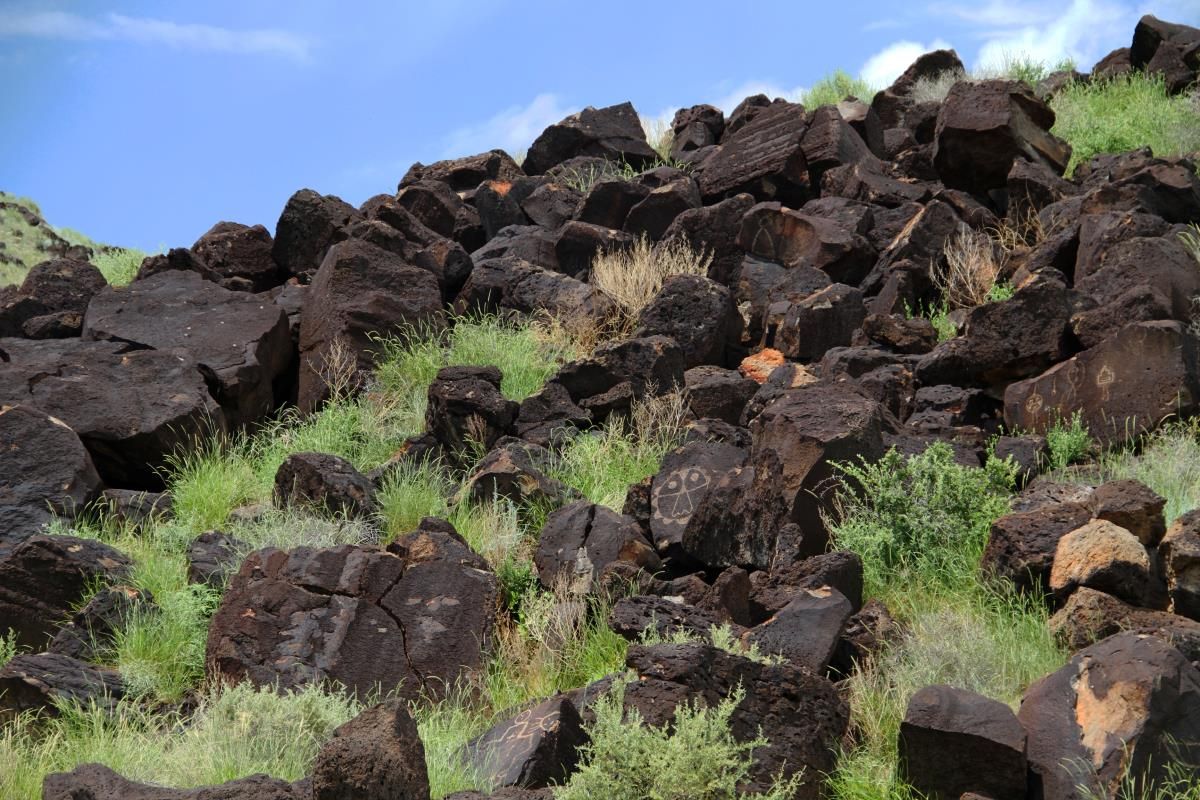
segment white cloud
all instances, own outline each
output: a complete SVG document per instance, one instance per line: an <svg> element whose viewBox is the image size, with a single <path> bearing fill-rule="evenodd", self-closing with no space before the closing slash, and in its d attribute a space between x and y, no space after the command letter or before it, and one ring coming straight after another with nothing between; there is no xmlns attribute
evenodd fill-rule
<svg viewBox="0 0 1200 800"><path fill-rule="evenodd" d="M127 41L193 50L275 55L304 61L309 57L310 44L306 39L293 33L275 29L239 30L202 24L181 23L142 17L132 17L111 13L102 18L91 18L65 12L0 12L0 38L28 37L57 39Z"/></svg>
<svg viewBox="0 0 1200 800"><path fill-rule="evenodd" d="M720 96L708 102L728 114L745 98L758 94L765 94L769 99L782 98L790 100L796 100L805 92L806 87L797 86L789 89L769 82L757 81L748 81L725 92Z"/></svg>
<svg viewBox="0 0 1200 800"><path fill-rule="evenodd" d="M1032 20L1025 19L998 30L985 31L980 34L985 40L976 59L975 68L985 70L998 68L1014 58L1027 58L1050 66L1067 58L1073 59L1081 70L1086 70L1115 47L1129 44L1137 17L1136 11L1129 6L1108 0L1073 0L1061 13Z"/></svg>
<svg viewBox="0 0 1200 800"><path fill-rule="evenodd" d="M889 86L920 56L933 50L948 49L952 46L943 40L939 39L927 45L908 40L895 42L869 58L860 70L860 77L873 87L881 88Z"/></svg>
<svg viewBox="0 0 1200 800"><path fill-rule="evenodd" d="M501 147L511 154L527 148L546 127L561 120L579 109L564 105L556 95L549 93L538 94L527 106L513 106L497 113L483 122L459 128L453 131L446 137L442 157L451 158Z"/></svg>

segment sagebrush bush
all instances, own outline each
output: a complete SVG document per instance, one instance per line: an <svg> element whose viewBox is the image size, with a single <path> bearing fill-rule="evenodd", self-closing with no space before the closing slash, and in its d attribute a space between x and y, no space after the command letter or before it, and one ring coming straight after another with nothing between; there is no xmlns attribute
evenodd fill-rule
<svg viewBox="0 0 1200 800"><path fill-rule="evenodd" d="M103 763L129 779L180 788L217 784L261 772L286 780L298 780L308 774L317 751L337 727L361 711L357 702L348 696L314 686L286 692L240 685L226 688L215 687L201 696L197 709L186 721L176 713L149 710L138 701L123 701L114 713L94 706L62 704L58 716L34 723L28 716L0 730L0 796L8 800L39 800L44 776L90 762Z"/></svg>
<svg viewBox="0 0 1200 800"><path fill-rule="evenodd" d="M706 276L712 259L711 253L697 249L684 239L672 239L655 245L643 235L631 248L598 253L593 262L590 278L591 283L615 300L620 307L626 327L633 327L640 313L658 293L666 279L674 275L686 274Z"/></svg>
<svg viewBox="0 0 1200 800"><path fill-rule="evenodd" d="M1159 157L1179 156L1200 150L1200 106L1193 97L1185 95L1172 96L1168 94L1162 76L1135 72L1125 75L1084 83L1071 84L1053 97L1050 104L1057 117L1052 132L1071 143L1073 153L1066 174L1071 175L1076 165L1099 154L1122 152L1148 146Z"/></svg>
<svg viewBox="0 0 1200 800"><path fill-rule="evenodd" d="M917 575L931 585L959 586L972 583L992 522L1008 510L1017 468L1011 462L990 458L984 468L964 466L956 462L953 449L945 442L934 442L921 454L906 457L893 448L877 463L845 463L837 465L847 480L837 499L837 510L830 521L835 543L858 554L862 559L869 594L879 592L894 582L902 585Z"/></svg>
<svg viewBox="0 0 1200 800"><path fill-rule="evenodd" d="M739 791L737 786L749 776L755 750L769 743L762 737L750 742L737 742L731 731L731 717L745 694L740 687L714 707L686 704L677 707L671 724L660 728L647 725L635 709L626 712L623 707L623 683L617 682L609 693L595 701L595 722L587 728L591 740L583 748L580 768L565 785L555 790L555 800L647 800L731 800L754 797L760 800L790 800L800 787L800 777L778 782L767 794L749 795Z"/></svg>

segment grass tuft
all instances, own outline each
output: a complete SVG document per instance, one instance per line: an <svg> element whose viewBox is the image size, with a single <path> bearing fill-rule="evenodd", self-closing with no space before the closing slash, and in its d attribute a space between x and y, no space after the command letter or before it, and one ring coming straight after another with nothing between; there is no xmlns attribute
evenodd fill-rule
<svg viewBox="0 0 1200 800"><path fill-rule="evenodd" d="M869 105L878 91L863 79L854 77L844 71L839 69L817 81L811 88L801 93L799 100L806 108L813 109L825 105L835 105L850 97L856 98Z"/></svg>
<svg viewBox="0 0 1200 800"><path fill-rule="evenodd" d="M635 325L639 314L659 292L668 277L683 274L706 276L713 255L702 250L698 251L685 239L673 239L654 246L645 235L630 249L599 253L593 262L590 280L592 284L610 296L620 307L626 327L631 328Z"/></svg>
<svg viewBox="0 0 1200 800"><path fill-rule="evenodd" d="M132 282L147 254L143 251L132 248L115 248L99 252L91 258L91 262L101 273L110 286L124 286Z"/></svg>

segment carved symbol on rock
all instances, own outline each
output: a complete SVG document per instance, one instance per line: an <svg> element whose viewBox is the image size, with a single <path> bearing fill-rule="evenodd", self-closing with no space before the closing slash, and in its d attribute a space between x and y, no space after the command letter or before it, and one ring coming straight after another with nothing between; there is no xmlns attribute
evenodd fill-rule
<svg viewBox="0 0 1200 800"><path fill-rule="evenodd" d="M711 481L707 472L697 468L690 467L674 472L667 481L658 496L658 509L661 515L669 519L676 519L690 516L694 511L699 500Z"/></svg>
<svg viewBox="0 0 1200 800"><path fill-rule="evenodd" d="M536 718L532 716L531 710L526 710L517 715L503 735L503 741L522 740L531 739L541 733L553 733L559 727L559 711L555 710Z"/></svg>
<svg viewBox="0 0 1200 800"><path fill-rule="evenodd" d="M1101 367L1095 379L1096 386L1102 391L1102 401L1106 402L1110 400L1110 388L1116 379L1115 372L1106 364Z"/></svg>
<svg viewBox="0 0 1200 800"><path fill-rule="evenodd" d="M1039 393L1032 393L1027 399L1025 405L1025 409L1028 414L1036 417L1040 412L1044 405L1044 399Z"/></svg>

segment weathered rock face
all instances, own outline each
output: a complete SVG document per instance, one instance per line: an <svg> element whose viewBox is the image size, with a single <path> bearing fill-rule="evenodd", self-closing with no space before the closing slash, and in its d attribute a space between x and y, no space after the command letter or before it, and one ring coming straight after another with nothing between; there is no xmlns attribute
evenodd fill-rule
<svg viewBox="0 0 1200 800"><path fill-rule="evenodd" d="M935 685L919 690L910 700L900 729L899 746L901 769L908 783L924 796L937 800L952 800L971 793L996 800L1021 800L1026 797L1025 733L1013 712L1004 704L971 692L943 685Z"/></svg>
<svg viewBox="0 0 1200 800"><path fill-rule="evenodd" d="M1126 479L1107 482L1096 488L1089 501L1094 508L1096 517L1111 522L1132 533L1141 544L1149 548L1158 545L1166 531L1163 513L1167 501L1140 481Z"/></svg>
<svg viewBox="0 0 1200 800"><path fill-rule="evenodd" d="M698 178L701 194L707 203L747 191L760 200L779 200L798 207L807 199L809 175L801 143L807 127L803 105L780 102L764 108L742 127L732 131L728 127L720 146L699 165Z"/></svg>
<svg viewBox="0 0 1200 800"><path fill-rule="evenodd" d="M437 280L431 273L407 264L398 256L361 240L349 240L331 248L315 275L301 314L300 343L299 408L305 412L313 412L328 398L330 383L349 374L351 386L360 385L366 372L373 366L372 354L379 349L371 337L399 333L408 327L439 326L442 321L442 302Z"/></svg>
<svg viewBox="0 0 1200 800"><path fill-rule="evenodd" d="M272 246L272 257L285 276L296 276L308 282L321 265L330 247L346 238L345 229L359 217L357 210L337 197L330 195L322 196L309 189L296 191L288 201L278 221Z"/></svg>
<svg viewBox="0 0 1200 800"><path fill-rule="evenodd" d="M260 550L250 555L233 577L210 627L207 649L208 676L221 681L248 680L256 684L287 688L334 680L364 695L375 686L396 687L409 698L423 690L438 695L454 684L460 673L481 668L490 644L497 604L497 581L484 562L464 545L445 534L415 534L391 545L388 551L347 545L330 549Z"/></svg>
<svg viewBox="0 0 1200 800"><path fill-rule="evenodd" d="M1156 636L1176 648L1192 663L1200 661L1200 622L1177 614L1132 606L1110 595L1089 588L1080 588L1074 592L1063 606L1050 619L1050 628L1074 653L1108 637L1125 632Z"/></svg>
<svg viewBox="0 0 1200 800"><path fill-rule="evenodd" d="M652 636L667 638L681 632L703 638L709 635L713 626L722 625L722 620L716 613L692 604L681 598L674 598L640 595L619 599L610 611L608 623L617 634L633 642L643 641L643 637Z"/></svg>
<svg viewBox="0 0 1200 800"><path fill-rule="evenodd" d="M836 589L826 586L816 589L800 589L785 607L744 635L742 640L748 645L757 645L761 653L781 655L792 664L820 674L828 667L840 639L853 610L850 601Z"/></svg>
<svg viewBox="0 0 1200 800"><path fill-rule="evenodd" d="M1158 557L1162 573L1167 582L1171 610L1176 614L1200 621L1200 511L1190 511L1175 521L1167 532L1158 550Z"/></svg>
<svg viewBox="0 0 1200 800"><path fill-rule="evenodd" d="M131 562L123 554L100 542L68 536L36 534L27 538L8 549L0 548L0 629L14 631L18 645L41 649L46 646L61 624L66 621L92 588L117 581L126 574Z"/></svg>
<svg viewBox="0 0 1200 800"><path fill-rule="evenodd" d="M1064 502L1012 513L1001 517L992 524L981 567L986 574L1012 581L1019 589L1050 592L1050 573L1059 542L1065 535L1086 525L1092 518L1091 511L1080 503Z"/></svg>
<svg viewBox="0 0 1200 800"><path fill-rule="evenodd" d="M1106 520L1095 520L1067 534L1058 540L1050 575L1050 589L1062 600L1079 587L1087 587L1108 593L1135 604L1142 604L1146 602L1150 586L1150 559L1144 547L1130 532Z"/></svg>
<svg viewBox="0 0 1200 800"><path fill-rule="evenodd" d="M563 586L573 594L582 595L592 590L605 567L617 561L626 562L653 573L660 564L659 558L635 521L610 509L583 501L578 501L551 512L540 535L534 561L541 584L547 588Z"/></svg>
<svg viewBox="0 0 1200 800"><path fill-rule="evenodd" d="M334 731L331 740L322 746L313 765L312 800L428 800L430 793L424 748L416 726L403 701L394 698L366 710Z"/></svg>
<svg viewBox="0 0 1200 800"><path fill-rule="evenodd" d="M637 168L653 163L658 156L647 142L643 128L632 105L629 102L600 109L589 107L545 129L530 146L523 165L524 170L531 175L541 174L569 159L580 156L595 156L628 163Z"/></svg>
<svg viewBox="0 0 1200 800"><path fill-rule="evenodd" d="M470 454L476 451L486 452L513 427L520 405L504 397L500 390L502 375L497 367L447 367L440 370L429 388L425 421L427 429L440 445L446 457L453 463L466 463L472 460Z"/></svg>
<svg viewBox="0 0 1200 800"><path fill-rule="evenodd" d="M97 341L109 340L155 350L185 352L200 366L230 424L243 425L260 421L275 408L274 383L295 359L286 315L282 308L257 297L224 289L191 272L170 271L133 282L127 287L105 289L93 298L83 319L83 339Z"/></svg>
<svg viewBox="0 0 1200 800"><path fill-rule="evenodd" d="M709 278L692 275L679 275L668 278L659 292L640 314L634 337L664 335L673 338L683 351L685 369L707 364L725 366L732 360L727 355L736 345L741 336L742 322L730 290Z"/></svg>
<svg viewBox="0 0 1200 800"><path fill-rule="evenodd" d="M525 175L522 169L504 150L494 149L484 153L453 159L438 161L428 165L418 162L412 165L401 180L399 186L401 188L421 180L436 180L444 182L457 193L472 190L487 180L511 181Z"/></svg>
<svg viewBox="0 0 1200 800"><path fill-rule="evenodd" d="M544 504L550 508L581 497L578 491L545 474L552 457L549 451L535 444L515 439L504 439L480 461L475 470L463 483L463 493L474 502L486 502L495 498L507 498L518 504Z"/></svg>
<svg viewBox="0 0 1200 800"><path fill-rule="evenodd" d="M250 549L245 543L236 538L215 530L202 533L190 543L186 554L188 563L188 582L194 584L204 584L214 589L223 590L228 576L237 571L240 561L240 553Z"/></svg>
<svg viewBox="0 0 1200 800"><path fill-rule="evenodd" d="M1008 426L1043 432L1060 416L1065 418L1078 409L1092 436L1105 443L1118 443L1142 430L1150 429L1169 416L1193 414L1199 394L1196 345L1179 322L1160 321L1130 324L1103 343L1058 364L1037 377L1011 384L1005 391L1005 421Z"/></svg>
<svg viewBox="0 0 1200 800"><path fill-rule="evenodd" d="M223 413L208 391L201 370L187 355L155 350L128 351L123 344L64 340L40 342L0 339L0 403L30 405L66 423L84 442L101 477L110 485L138 488L160 488L163 479L157 471L165 466L166 457L200 436L223 428Z"/></svg>
<svg viewBox="0 0 1200 800"><path fill-rule="evenodd" d="M708 366L699 366L686 371L684 375L684 398L693 415L698 419L716 419L737 425L747 402L759 387L756 382L741 375L737 370Z"/></svg>
<svg viewBox="0 0 1200 800"><path fill-rule="evenodd" d="M988 80L976 82L963 81L955 84L938 112L935 136L934 163L940 178L946 186L977 193L1004 186L1015 159L1020 158L1043 164L1061 176L1070 158L1070 146L1048 132L1054 123L1054 112L1021 81Z"/></svg>
<svg viewBox="0 0 1200 800"><path fill-rule="evenodd" d="M856 330L861 326L866 315L862 293L858 289L839 283L822 289L795 303L791 304L778 328L775 341L778 348L786 357L802 361L812 361L820 358L831 348L849 346Z"/></svg>
<svg viewBox="0 0 1200 800"><path fill-rule="evenodd" d="M101 484L90 456L75 432L63 422L31 406L0 404L0 532L0 553L19 540L36 532L55 515L70 517L98 496Z"/></svg>
<svg viewBox="0 0 1200 800"><path fill-rule="evenodd" d="M511 719L500 723L468 744L464 750L468 763L494 787L514 787L537 788L564 783L575 768L579 759L579 748L588 741L579 712L570 699L562 695L551 698L521 712Z"/></svg>
<svg viewBox="0 0 1200 800"><path fill-rule="evenodd" d="M838 744L848 725L848 708L829 681L792 665L766 666L703 644L631 646L626 664L637 673L638 679L626 686L624 696L625 709L637 708L647 723L658 726L669 722L678 703L700 701L711 707L726 697L740 684L746 695L733 713L730 729L739 742L755 738L759 731L770 731L770 745L756 750L748 790L765 791L781 773L785 778L802 772L798 799L814 800L822 795L823 776L833 768Z"/></svg>
<svg viewBox="0 0 1200 800"><path fill-rule="evenodd" d="M299 505L312 507L330 514L357 517L371 516L376 510L375 489L370 480L345 459L330 454L306 452L290 454L276 472L274 493L275 501L281 506Z"/></svg>
<svg viewBox="0 0 1200 800"><path fill-rule="evenodd" d="M57 715L57 703L76 701L85 706L94 703L98 708L111 710L126 694L120 675L114 670L96 667L68 656L48 653L17 655L0 670L0 724L27 712Z"/></svg>
<svg viewBox="0 0 1200 800"><path fill-rule="evenodd" d="M747 456L745 449L728 444L716 442L691 442L666 455L657 474L653 478L650 491L650 517L649 526L655 547L659 553L676 557L685 556L680 550L689 521L711 486L727 473L742 466Z"/></svg>
<svg viewBox="0 0 1200 800"><path fill-rule="evenodd" d="M562 319L581 315L599 322L611 317L616 312L616 305L608 296L588 284L569 276L543 268L517 257L506 257L479 260L454 302L454 313L461 315L472 313L495 313L503 308L531 314L539 309Z"/></svg>
<svg viewBox="0 0 1200 800"><path fill-rule="evenodd" d="M835 281L856 284L866 276L875 260L875 252L864 237L831 219L783 208L779 202L757 204L743 216L738 242L748 254L790 267L805 266L818 269L826 273Z"/></svg>
<svg viewBox="0 0 1200 800"><path fill-rule="evenodd" d="M1035 794L1049 800L1073 800L1087 796L1112 796L1127 770L1135 779L1161 780L1169 763L1200 764L1200 673L1178 651L1156 637L1123 632L1078 652L1067 666L1032 685L1024 695L1018 717L1027 734L1027 752Z"/></svg>
<svg viewBox="0 0 1200 800"><path fill-rule="evenodd" d="M43 782L43 800L181 800L307 800L312 795L307 785L290 783L263 775L256 775L215 786L192 789L172 789L134 782L124 778L106 766L94 762L78 766L69 772L49 774Z"/></svg>
<svg viewBox="0 0 1200 800"><path fill-rule="evenodd" d="M208 267L223 279L219 281L224 288L255 292L265 291L282 282L278 267L272 255L273 238L263 225L247 226L233 222L219 222L197 240L191 249Z"/></svg>

